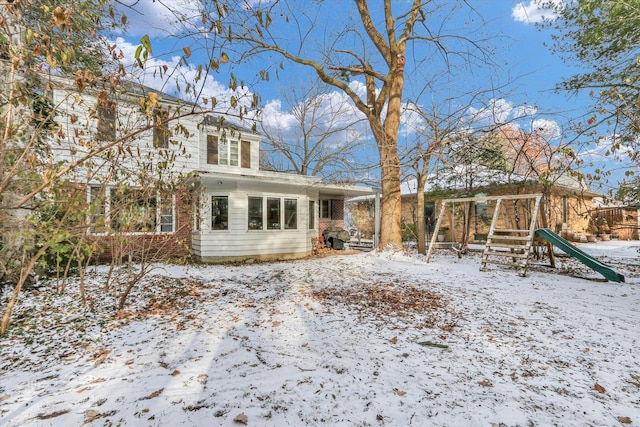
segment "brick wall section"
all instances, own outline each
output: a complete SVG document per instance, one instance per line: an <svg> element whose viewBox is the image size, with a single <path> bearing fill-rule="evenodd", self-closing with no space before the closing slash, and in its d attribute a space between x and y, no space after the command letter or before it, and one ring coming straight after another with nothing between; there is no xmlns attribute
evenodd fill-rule
<svg viewBox="0 0 640 427"><path fill-rule="evenodd" d="M345 227L344 218L344 200L340 199L331 199L331 219L320 219L318 226L318 236L322 238L322 234L326 228L333 226L344 228Z"/></svg>

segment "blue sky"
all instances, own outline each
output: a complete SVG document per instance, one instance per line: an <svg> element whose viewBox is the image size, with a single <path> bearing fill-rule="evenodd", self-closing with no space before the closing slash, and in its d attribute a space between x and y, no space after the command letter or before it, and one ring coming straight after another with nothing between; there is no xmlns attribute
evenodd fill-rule
<svg viewBox="0 0 640 427"><path fill-rule="evenodd" d="M566 93L557 93L554 88L561 80L580 70L573 64L569 64L551 52L551 30L542 30L535 25L545 15L549 16L549 11L542 10L538 0L469 0L476 12L460 9L448 17L446 25L451 31L475 37L486 37L486 44L494 51L489 59L496 65L488 71L480 66L465 70L456 70L453 74L443 73L428 96L407 90L407 98L424 102L433 102L440 105L449 104L448 108L455 108L455 103L465 105L464 97L494 87L501 89L484 93L467 110L480 116L485 112L498 113L504 119L519 117L517 124L525 130L542 127L549 130L551 138L560 138L570 119L576 119L586 112L589 100L587 95L571 96ZM176 68L186 45L193 51L188 64L177 68L185 80L193 82L203 40L197 42L171 37L179 31L173 26L178 15L193 16L193 0L176 0L169 2L171 11L160 3L149 0L140 0L136 5L136 10L125 11L131 23L128 33L115 40L128 58L132 58L141 36L149 34L154 50L146 73L139 72L145 84L170 93L175 91L175 79L162 81L151 72L165 64L170 70ZM277 79L272 72L270 81L248 86L235 92L229 89L228 69L206 79L202 91L205 97L215 96L223 109L225 100L233 95L259 93L266 125L285 134L289 131L295 137L290 111L281 94L293 86L300 86L313 79L313 75L303 68L286 66ZM609 169L622 168L621 161L613 162L599 154L607 148L583 144L587 141L577 141L575 148L586 161L606 162ZM249 82L257 82L257 63L250 63L242 67L234 67L233 73ZM344 12L340 18L344 20L354 18L355 8L350 2L337 0L324 0ZM420 85L422 79L431 78L428 73L422 74L417 66L416 72L407 77L407 88ZM424 58L428 54L417 51L408 60L425 60L425 68L434 67L432 72L442 66ZM331 102L349 102L341 92L335 92L326 97ZM399 0L396 3L399 11L406 2ZM327 31L333 25L328 18ZM360 114L353 108L354 119ZM362 127L362 136L366 137L366 129ZM408 125L405 136L411 132ZM412 119L406 116L407 124Z"/></svg>

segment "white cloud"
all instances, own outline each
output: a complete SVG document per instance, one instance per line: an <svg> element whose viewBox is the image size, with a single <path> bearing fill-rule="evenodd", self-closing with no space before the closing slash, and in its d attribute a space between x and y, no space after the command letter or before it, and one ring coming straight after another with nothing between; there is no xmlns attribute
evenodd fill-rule
<svg viewBox="0 0 640 427"><path fill-rule="evenodd" d="M538 23L544 20L554 20L557 16L554 8L563 4L564 0L529 0L529 2L521 1L512 9L512 17L518 22L522 22L527 24L534 23Z"/></svg>
<svg viewBox="0 0 640 427"><path fill-rule="evenodd" d="M118 11L126 15L128 23L127 34L131 36L140 36L147 34L151 37L161 35L166 36L172 34L179 25L184 25L185 21L182 17L190 17L197 16L198 4L198 0L173 0L168 3L151 0L126 0L117 3ZM170 8L166 5L170 3Z"/></svg>
<svg viewBox="0 0 640 427"><path fill-rule="evenodd" d="M509 101L501 98L499 99L491 99L487 106L479 108L470 107L469 112L474 122L483 123L499 124L506 123L512 118L512 114L514 110L514 105Z"/></svg>
<svg viewBox="0 0 640 427"><path fill-rule="evenodd" d="M471 107L468 111L472 122L480 126L508 124L512 127L534 132L539 134L548 140L555 139L561 137L562 133L561 127L556 121L547 119L535 118L535 116L538 112L538 107L526 104L514 106L512 102L502 98L498 99L491 99L486 106L478 108Z"/></svg>
<svg viewBox="0 0 640 427"><path fill-rule="evenodd" d="M561 134L561 129L557 122L552 120L542 119L534 119L531 124L532 130L542 136L545 140L549 141L560 137L562 133Z"/></svg>
<svg viewBox="0 0 640 427"><path fill-rule="evenodd" d="M538 106L527 105L524 105L516 107L514 114L513 112L513 117L515 118L530 117L536 114L538 110Z"/></svg>

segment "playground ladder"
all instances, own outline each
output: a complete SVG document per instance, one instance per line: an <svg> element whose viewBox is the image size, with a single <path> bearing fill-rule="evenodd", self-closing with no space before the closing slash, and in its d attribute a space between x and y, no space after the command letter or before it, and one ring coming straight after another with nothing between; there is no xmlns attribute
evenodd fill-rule
<svg viewBox="0 0 640 427"><path fill-rule="evenodd" d="M500 209L503 198L501 197L497 198L495 209L481 261L481 270L486 270L487 263L512 266L519 269L519 275L525 276L528 265L535 234L537 218L541 203L542 195L536 195L535 202L528 229L497 228Z"/></svg>

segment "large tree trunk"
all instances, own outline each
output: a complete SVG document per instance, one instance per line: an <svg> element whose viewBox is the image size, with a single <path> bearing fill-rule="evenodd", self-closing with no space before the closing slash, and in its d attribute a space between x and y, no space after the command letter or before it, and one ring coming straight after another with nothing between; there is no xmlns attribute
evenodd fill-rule
<svg viewBox="0 0 640 427"><path fill-rule="evenodd" d="M402 249L401 224L401 206L400 173L399 160L394 143L392 148L386 148L380 152L381 164L381 179L382 187L381 210L381 218L380 241L379 246L382 250L387 248L397 250Z"/></svg>
<svg viewBox="0 0 640 427"><path fill-rule="evenodd" d="M382 133L377 141L380 155L382 193L381 208L381 226L380 249L390 248L396 250L402 249L401 220L402 215L400 173L400 162L398 154L397 143L401 114L403 85L404 87L404 50L397 53L393 63L394 70L389 74L390 78L389 100L387 106L387 113L384 123Z"/></svg>

